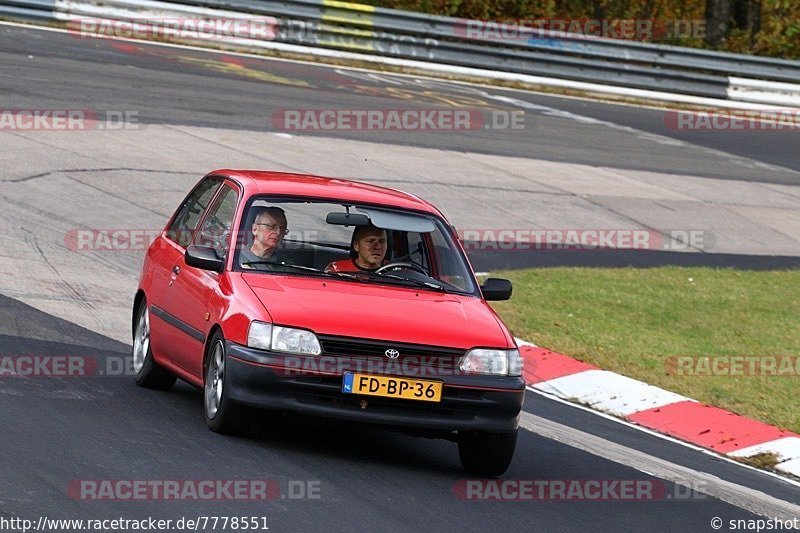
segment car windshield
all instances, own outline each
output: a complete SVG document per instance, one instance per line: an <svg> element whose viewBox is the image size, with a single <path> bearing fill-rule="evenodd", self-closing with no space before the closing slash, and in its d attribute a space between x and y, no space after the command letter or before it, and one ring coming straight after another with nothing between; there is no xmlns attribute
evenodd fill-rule
<svg viewBox="0 0 800 533"><path fill-rule="evenodd" d="M266 274L274 273L331 277L358 283L378 283L412 287L433 291L477 294L477 283L460 249L455 243L444 222L437 217L413 212L372 206L279 198L255 197L249 204L243 216L235 263L239 269Z"/></svg>

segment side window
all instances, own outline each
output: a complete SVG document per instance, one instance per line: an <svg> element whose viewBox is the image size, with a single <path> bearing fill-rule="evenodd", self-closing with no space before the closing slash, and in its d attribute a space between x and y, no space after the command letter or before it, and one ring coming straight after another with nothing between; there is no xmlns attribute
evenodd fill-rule
<svg viewBox="0 0 800 533"><path fill-rule="evenodd" d="M229 248L231 235L231 230L237 205L238 194L231 186L224 185L222 191L208 213L195 237L195 244L210 246L214 248L219 258L224 258Z"/></svg>
<svg viewBox="0 0 800 533"><path fill-rule="evenodd" d="M175 217L167 232L167 237L185 249L191 243L193 231L196 229L202 215L215 193L221 182L221 178L210 178L205 180L196 187L181 207Z"/></svg>

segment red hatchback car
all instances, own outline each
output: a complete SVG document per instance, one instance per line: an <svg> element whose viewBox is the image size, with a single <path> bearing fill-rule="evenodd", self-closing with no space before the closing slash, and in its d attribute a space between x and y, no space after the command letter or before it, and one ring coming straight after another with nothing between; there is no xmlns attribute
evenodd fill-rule
<svg viewBox="0 0 800 533"><path fill-rule="evenodd" d="M447 438L457 442L462 465L472 474L502 475L513 457L525 387L520 356L514 338L486 301L509 299L512 285L507 280L489 279L479 287L453 226L433 205L401 191L339 179L275 172L220 170L208 174L193 188L146 254L133 307L133 364L139 386L165 390L173 386L177 377L204 390L205 421L213 431L230 434L246 430L248 408L265 408L390 426L412 434Z"/></svg>

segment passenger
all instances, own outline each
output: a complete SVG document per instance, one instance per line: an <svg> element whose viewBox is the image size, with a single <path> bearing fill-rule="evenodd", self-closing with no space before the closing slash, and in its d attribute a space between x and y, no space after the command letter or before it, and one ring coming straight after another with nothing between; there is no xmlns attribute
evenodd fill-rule
<svg viewBox="0 0 800 533"><path fill-rule="evenodd" d="M246 267L246 263L269 260L278 261L275 251L280 245L287 231L287 219L284 211L278 207L255 207L257 213L252 226L253 244L248 248L243 249L240 253L240 262Z"/></svg>
<svg viewBox="0 0 800 533"><path fill-rule="evenodd" d="M376 270L386 263L385 258L387 251L387 231L371 225L357 226L354 231L351 242L352 252L354 257L333 262L326 267L325 272L370 272Z"/></svg>

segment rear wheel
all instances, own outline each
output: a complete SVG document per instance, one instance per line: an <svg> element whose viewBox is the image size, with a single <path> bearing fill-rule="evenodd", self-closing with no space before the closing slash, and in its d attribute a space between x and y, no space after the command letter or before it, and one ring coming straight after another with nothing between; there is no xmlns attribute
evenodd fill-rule
<svg viewBox="0 0 800 533"><path fill-rule="evenodd" d="M517 431L504 433L495 433L472 431L470 432L460 432L458 442L460 460L465 470L471 474L483 476L500 476L508 469L514 454L517 436Z"/></svg>
<svg viewBox="0 0 800 533"><path fill-rule="evenodd" d="M248 411L246 407L233 401L229 398L227 378L227 357L224 340L221 334L217 332L210 343L204 383L204 408L206 423L212 431L223 434L236 435L245 433L249 426Z"/></svg>
<svg viewBox="0 0 800 533"><path fill-rule="evenodd" d="M153 358L151 347L149 310L146 299L140 303L133 341L132 357L136 383L140 386L147 388L159 390L170 390L176 382L176 377L157 364Z"/></svg>

